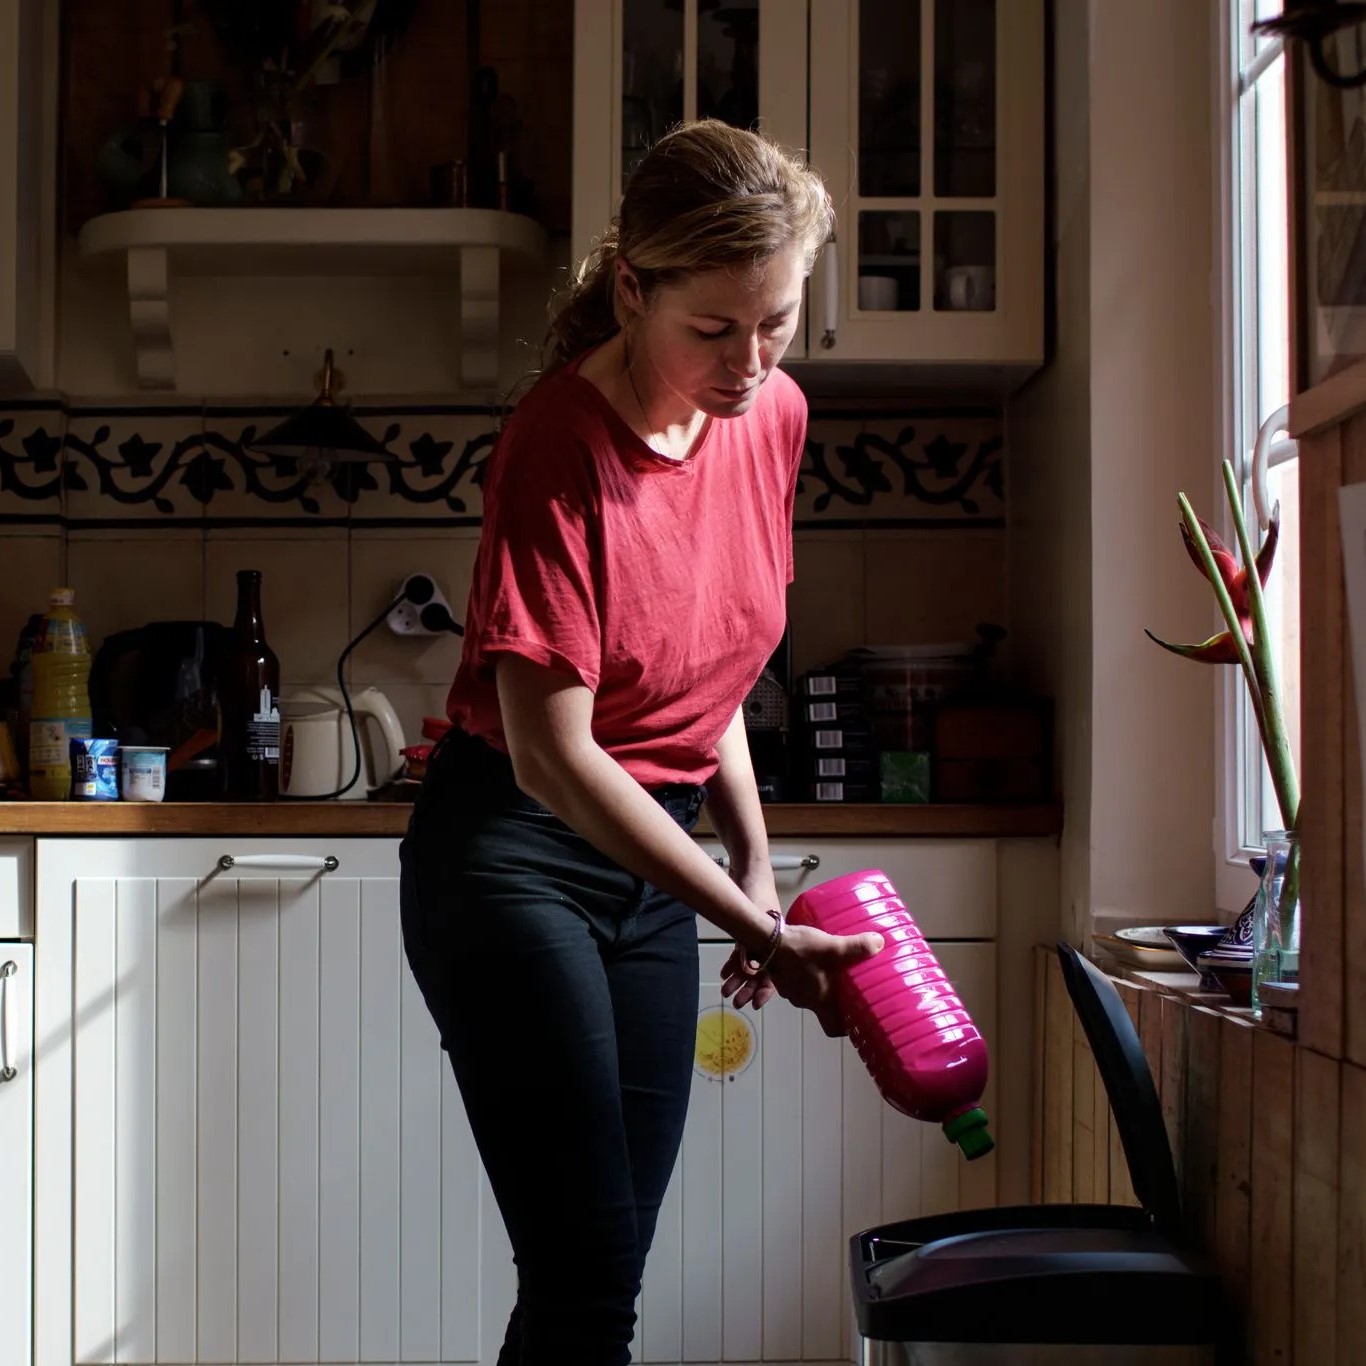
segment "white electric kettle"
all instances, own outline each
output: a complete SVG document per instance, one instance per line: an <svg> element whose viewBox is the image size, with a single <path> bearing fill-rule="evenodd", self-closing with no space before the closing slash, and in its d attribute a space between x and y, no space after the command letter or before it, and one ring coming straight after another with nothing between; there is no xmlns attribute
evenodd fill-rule
<svg viewBox="0 0 1366 1366"><path fill-rule="evenodd" d="M340 689L323 687L298 687L282 697L280 705L280 794L293 798L325 798L350 781L355 770L355 751L350 724ZM360 739L361 770L354 783L339 796L346 799L364 799L369 791L392 779L402 767L404 740L401 725L388 699L375 688L366 688L350 698Z"/></svg>

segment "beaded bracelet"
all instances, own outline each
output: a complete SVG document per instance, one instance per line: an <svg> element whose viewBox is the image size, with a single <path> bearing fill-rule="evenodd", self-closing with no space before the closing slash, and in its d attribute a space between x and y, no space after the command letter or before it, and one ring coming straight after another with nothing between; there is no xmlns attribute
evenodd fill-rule
<svg viewBox="0 0 1366 1366"><path fill-rule="evenodd" d="M762 958L751 958L746 956L742 964L742 969L748 976L756 976L766 970L775 955L785 929L785 918L780 910L770 910L766 912L775 921L773 930L765 945Z"/></svg>

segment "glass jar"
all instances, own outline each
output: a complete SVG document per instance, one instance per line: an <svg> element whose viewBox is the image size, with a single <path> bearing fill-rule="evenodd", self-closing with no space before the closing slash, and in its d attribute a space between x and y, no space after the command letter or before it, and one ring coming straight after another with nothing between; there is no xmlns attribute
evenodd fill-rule
<svg viewBox="0 0 1366 1366"><path fill-rule="evenodd" d="M1300 858L1298 832L1275 830L1264 832L1263 840L1266 851L1266 861L1254 904L1252 1005L1255 1014L1260 1017L1259 987L1265 982L1297 982L1302 906L1300 891Z"/></svg>

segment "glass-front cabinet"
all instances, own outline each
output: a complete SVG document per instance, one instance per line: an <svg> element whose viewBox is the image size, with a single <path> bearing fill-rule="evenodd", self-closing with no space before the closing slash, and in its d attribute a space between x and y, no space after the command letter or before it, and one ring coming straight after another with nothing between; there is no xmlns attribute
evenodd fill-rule
<svg viewBox="0 0 1366 1366"><path fill-rule="evenodd" d="M623 183L649 144L680 119L711 115L743 127L757 126L789 148L805 149L830 188L838 213L836 245L824 253L809 284L804 316L789 357L813 362L892 361L951 366L993 366L1027 373L1043 360L1044 0L576 0L573 260L581 260L617 209Z"/></svg>
<svg viewBox="0 0 1366 1366"><path fill-rule="evenodd" d="M810 0L809 154L830 185L840 217L835 252L827 254L812 281L807 353L811 360L901 360L950 365L1037 366L1043 359L1043 0Z"/></svg>
<svg viewBox="0 0 1366 1366"><path fill-rule="evenodd" d="M577 0L575 15L575 78L574 195L571 250L573 262L580 261L617 211L623 185L647 148L672 126L685 119L714 116L738 127L758 127L786 147L800 151L806 147L807 0Z"/></svg>

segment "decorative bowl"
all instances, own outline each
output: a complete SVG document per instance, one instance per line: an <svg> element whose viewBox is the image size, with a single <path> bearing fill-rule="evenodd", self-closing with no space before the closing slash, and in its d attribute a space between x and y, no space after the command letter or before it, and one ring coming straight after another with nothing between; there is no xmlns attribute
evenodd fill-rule
<svg viewBox="0 0 1366 1366"><path fill-rule="evenodd" d="M1228 937L1230 930L1228 926L1217 924L1190 924L1166 927L1165 933L1191 969L1199 974L1201 989L1218 990L1220 986L1213 975L1201 969L1197 961L1201 954L1218 946Z"/></svg>
<svg viewBox="0 0 1366 1366"><path fill-rule="evenodd" d="M1217 949L1201 954L1197 960L1197 970L1212 975L1234 1004L1240 1006L1251 1006L1253 967L1252 954Z"/></svg>

